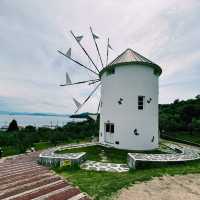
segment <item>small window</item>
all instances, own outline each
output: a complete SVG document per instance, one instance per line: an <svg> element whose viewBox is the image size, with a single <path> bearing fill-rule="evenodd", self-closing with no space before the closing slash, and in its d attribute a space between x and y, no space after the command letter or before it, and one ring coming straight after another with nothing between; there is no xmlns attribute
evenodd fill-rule
<svg viewBox="0 0 200 200"><path fill-rule="evenodd" d="M138 110L143 110L144 106L144 96L138 96Z"/></svg>
<svg viewBox="0 0 200 200"><path fill-rule="evenodd" d="M106 123L106 132L110 132L110 124L108 123Z"/></svg>
<svg viewBox="0 0 200 200"><path fill-rule="evenodd" d="M114 124L110 123L105 123L105 131L110 133L114 133Z"/></svg>
<svg viewBox="0 0 200 200"><path fill-rule="evenodd" d="M114 124L111 124L110 127L111 131L109 132L114 133Z"/></svg>

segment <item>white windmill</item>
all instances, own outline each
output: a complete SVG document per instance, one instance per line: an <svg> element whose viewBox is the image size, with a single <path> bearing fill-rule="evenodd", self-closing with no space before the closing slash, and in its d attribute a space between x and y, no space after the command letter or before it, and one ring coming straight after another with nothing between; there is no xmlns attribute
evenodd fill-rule
<svg viewBox="0 0 200 200"><path fill-rule="evenodd" d="M82 107L91 97L101 85L101 99L99 104L97 114L100 107L100 120L99 143L106 144L119 149L140 150L148 150L157 148L159 136L158 131L158 87L159 83L158 80L162 70L159 66L131 49L126 50L109 64L107 64L108 60L109 49L112 49L109 43L109 39L108 38L107 49L106 65L104 66L98 46L96 41L99 37L95 34L94 34L90 26L90 30L101 62L101 68L96 65L82 45L81 40L84 36L75 36L72 31L70 32L95 68L93 69L82 64L71 57L71 47L65 54L58 50L58 52L91 72L97 76L97 79L72 83L67 73L66 76L66 84L62 85L63 86L79 84L84 83L97 84L95 88L85 100L83 103L79 103L75 98L74 101L77 107L77 113Z"/></svg>

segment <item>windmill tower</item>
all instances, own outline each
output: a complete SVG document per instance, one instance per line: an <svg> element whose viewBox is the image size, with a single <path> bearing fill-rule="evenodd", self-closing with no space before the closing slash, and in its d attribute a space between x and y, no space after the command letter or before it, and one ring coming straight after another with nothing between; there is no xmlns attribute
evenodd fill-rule
<svg viewBox="0 0 200 200"><path fill-rule="evenodd" d="M79 103L75 98L74 101L77 107L77 111L87 102L97 89L101 86L101 99L98 108L100 108L100 121L99 142L119 149L138 150L148 150L158 148L158 141L159 137L158 132L158 91L159 83L158 79L162 72L161 68L156 64L131 49L126 50L109 64L107 64L108 58L108 51L111 47L108 38L107 49L106 67L104 67L96 41L97 37L90 28L92 34L99 57L101 61L102 68L101 69L96 66L93 61L80 42L80 37L82 40L82 36L76 36L71 32L74 37L85 53L87 57L91 60L96 70L96 71L82 64L71 58L71 49L65 54L59 51L63 55L88 70L97 75L97 79L72 83L68 75L66 76L67 81L66 85L70 85L82 83L97 84L95 88L83 103Z"/></svg>
<svg viewBox="0 0 200 200"><path fill-rule="evenodd" d="M146 150L158 148L158 78L162 71L160 67L131 49L127 49L100 72L102 85L101 88L101 108L100 129L99 142L105 144L109 144L114 147L121 149L138 150Z"/></svg>

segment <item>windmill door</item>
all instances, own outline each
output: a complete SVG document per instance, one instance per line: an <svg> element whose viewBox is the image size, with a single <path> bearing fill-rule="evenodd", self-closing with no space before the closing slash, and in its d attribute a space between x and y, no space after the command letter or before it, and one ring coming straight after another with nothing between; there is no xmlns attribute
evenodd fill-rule
<svg viewBox="0 0 200 200"><path fill-rule="evenodd" d="M112 123L105 123L105 129L104 127L105 132L104 130L105 141L106 143L110 143L113 144L114 142L114 124Z"/></svg>

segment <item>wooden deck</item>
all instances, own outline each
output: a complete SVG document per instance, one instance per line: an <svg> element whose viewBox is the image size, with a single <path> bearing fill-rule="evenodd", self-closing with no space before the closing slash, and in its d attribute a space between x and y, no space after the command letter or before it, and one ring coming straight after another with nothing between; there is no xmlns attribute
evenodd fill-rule
<svg viewBox="0 0 200 200"><path fill-rule="evenodd" d="M37 159L40 152L30 153L25 155L21 155L14 157L2 160L0 160L0 200L4 199L5 200L28 200L32 199L39 200L88 200L90 199L77 188L71 185L46 167L37 164Z"/></svg>

